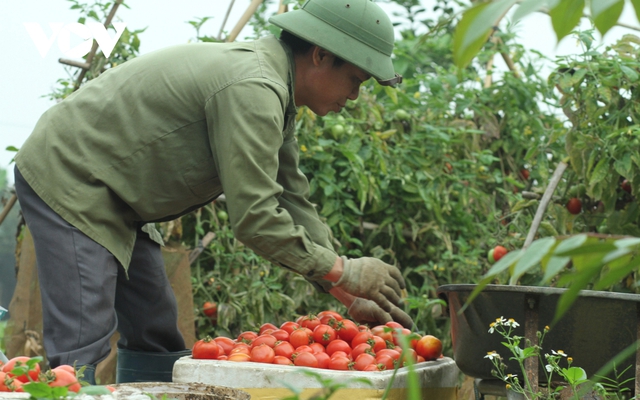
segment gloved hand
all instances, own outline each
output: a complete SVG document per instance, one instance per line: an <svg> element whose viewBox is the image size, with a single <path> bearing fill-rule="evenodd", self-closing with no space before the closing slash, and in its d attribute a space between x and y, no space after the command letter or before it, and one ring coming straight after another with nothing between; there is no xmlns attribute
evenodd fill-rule
<svg viewBox="0 0 640 400"><path fill-rule="evenodd" d="M390 314L383 310L373 301L361 298L356 298L347 311L353 320L361 324L369 323L384 324L387 322L392 321Z"/></svg>
<svg viewBox="0 0 640 400"><path fill-rule="evenodd" d="M390 321L394 321L399 323L405 327L414 331L416 330L413 322L410 316L408 315L398 307L392 306L391 313L388 313L382 309L373 301L357 297L348 309L347 313L357 322L362 324L365 323L384 324Z"/></svg>
<svg viewBox="0 0 640 400"><path fill-rule="evenodd" d="M343 264L343 274L334 286L354 296L372 300L378 304L382 309L388 312L392 310L393 305L399 306L402 305L401 294L401 290L405 288L405 283L399 269L394 266L385 263L379 259L366 257L355 259L348 259L342 256Z"/></svg>

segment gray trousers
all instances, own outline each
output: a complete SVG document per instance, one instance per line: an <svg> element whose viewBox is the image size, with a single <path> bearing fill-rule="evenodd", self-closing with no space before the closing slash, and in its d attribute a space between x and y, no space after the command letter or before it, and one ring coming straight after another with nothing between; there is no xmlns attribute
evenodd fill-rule
<svg viewBox="0 0 640 400"><path fill-rule="evenodd" d="M33 238L35 248L43 312L43 341L48 360L52 367L64 364L95 365L109 354L111 336L116 330L120 333L119 348L137 351L158 352L171 352L185 350L185 344L177 325L177 303L166 274L160 246L139 229L127 278L124 268L108 250L65 221L47 205L33 190L15 167L15 187L22 213Z"/></svg>

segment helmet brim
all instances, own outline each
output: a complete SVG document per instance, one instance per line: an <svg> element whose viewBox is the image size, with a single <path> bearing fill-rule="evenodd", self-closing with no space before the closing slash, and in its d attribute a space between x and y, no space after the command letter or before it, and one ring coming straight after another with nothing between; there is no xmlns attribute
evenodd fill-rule
<svg viewBox="0 0 640 400"><path fill-rule="evenodd" d="M299 9L273 16L268 21L274 25L306 41L329 51L338 57L360 68L371 75L382 85L394 85L402 81L402 77L395 73L391 57L346 34L335 27L313 16L302 9Z"/></svg>

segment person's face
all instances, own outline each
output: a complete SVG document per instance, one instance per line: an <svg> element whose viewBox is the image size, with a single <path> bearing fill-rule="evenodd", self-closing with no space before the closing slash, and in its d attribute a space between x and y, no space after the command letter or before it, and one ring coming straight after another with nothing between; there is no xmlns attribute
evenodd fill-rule
<svg viewBox="0 0 640 400"><path fill-rule="evenodd" d="M358 98L360 85L371 77L368 73L346 61L339 66L334 66L335 55L316 47L313 53L312 66L305 78L300 92L296 86L296 102L298 106L305 105L318 115L323 116L331 111L338 112L343 108L348 100L354 100Z"/></svg>

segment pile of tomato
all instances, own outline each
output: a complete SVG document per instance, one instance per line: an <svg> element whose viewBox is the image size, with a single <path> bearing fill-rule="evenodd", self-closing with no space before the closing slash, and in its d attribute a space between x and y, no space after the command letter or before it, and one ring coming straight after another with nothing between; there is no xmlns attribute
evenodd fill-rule
<svg viewBox="0 0 640 400"><path fill-rule="evenodd" d="M394 321L372 327L360 325L336 312L328 310L314 315L304 315L293 321L286 321L279 326L269 323L262 324L258 332L252 331L241 332L235 339L221 336L213 338L207 337L196 342L192 350L192 358L200 359L226 360L236 362L253 362L310 367L337 370L378 371L391 370L405 365L409 358L415 363L434 360L442 357L442 342L431 334L422 336L403 327Z"/></svg>
<svg viewBox="0 0 640 400"><path fill-rule="evenodd" d="M39 357L30 358L25 356L19 356L11 359L5 364L0 363L0 392L25 392L23 386L32 383L43 383L52 388L57 387L65 387L72 392L79 392L82 386L76 375L76 371L74 367L69 365L61 365L57 367L46 371L42 371L39 362L43 359ZM113 388L107 387L111 392Z"/></svg>

